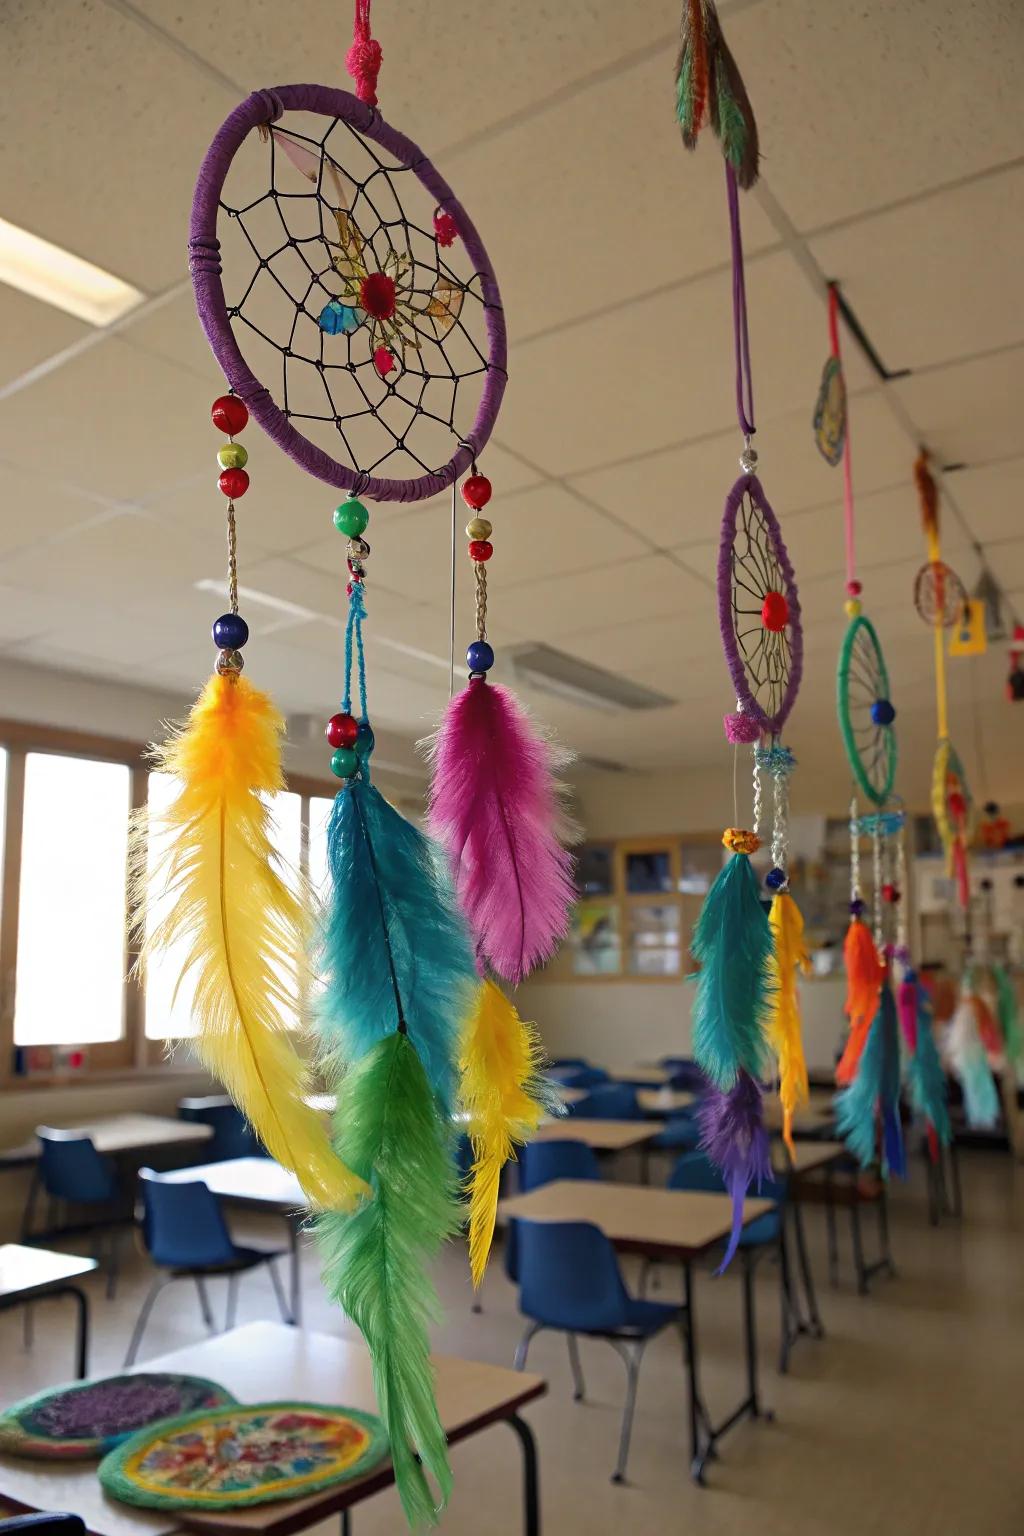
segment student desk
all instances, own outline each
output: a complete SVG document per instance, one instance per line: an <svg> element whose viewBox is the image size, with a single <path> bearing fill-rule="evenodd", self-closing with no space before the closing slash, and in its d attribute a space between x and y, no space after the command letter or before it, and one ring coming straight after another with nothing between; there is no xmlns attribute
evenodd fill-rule
<svg viewBox="0 0 1024 1536"><path fill-rule="evenodd" d="M656 1137L663 1128L662 1122L643 1120L618 1120L570 1116L547 1119L541 1123L531 1137L531 1141L548 1140L570 1140L584 1143L598 1152L620 1152L640 1146Z"/></svg>
<svg viewBox="0 0 1024 1536"><path fill-rule="evenodd" d="M701 1396L695 1310L694 1264L728 1239L732 1220L731 1200L725 1195L658 1189L647 1186L564 1180L554 1182L499 1203L499 1220L506 1224L512 1219L592 1223L603 1231L617 1251L681 1263L684 1286L683 1319L688 1380L691 1468L694 1479L702 1483L705 1466L723 1435L745 1416L768 1417L761 1405L758 1386L752 1253L741 1248L735 1261L742 1266L747 1392L739 1405L715 1427ZM772 1202L751 1198L744 1203L744 1226L772 1210Z"/></svg>
<svg viewBox="0 0 1024 1536"><path fill-rule="evenodd" d="M198 1511L143 1511L107 1499L99 1486L94 1463L43 1463L0 1456L0 1499L26 1510L54 1509L78 1512L94 1536L170 1536L184 1528L217 1536L290 1536L310 1529L333 1514L342 1513L342 1532L348 1536L350 1507L394 1482L390 1462L381 1463L364 1477L297 1500L283 1501L215 1514ZM260 1321L149 1361L136 1369L193 1373L221 1383L243 1403L289 1399L347 1406L376 1414L369 1355L363 1344ZM540 1536L537 1454L532 1432L518 1410L547 1392L544 1378L459 1358L436 1357L437 1397L441 1419L450 1443L456 1443L496 1423L508 1423L518 1438L523 1456L524 1536Z"/></svg>
<svg viewBox="0 0 1024 1536"><path fill-rule="evenodd" d="M74 1281L95 1270L98 1266L95 1259L14 1244L1 1244L0 1249L0 1311L31 1303L46 1296L71 1296L77 1305L77 1323L75 1356L77 1377L82 1380L88 1374L89 1310L87 1295Z"/></svg>

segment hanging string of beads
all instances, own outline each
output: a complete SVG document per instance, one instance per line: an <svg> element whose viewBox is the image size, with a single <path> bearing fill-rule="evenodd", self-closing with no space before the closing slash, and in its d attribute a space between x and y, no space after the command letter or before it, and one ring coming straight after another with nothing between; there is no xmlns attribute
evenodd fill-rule
<svg viewBox="0 0 1024 1536"><path fill-rule="evenodd" d="M235 677L243 671L244 661L241 653L249 638L248 625L238 612L237 543L235 502L247 493L250 482L246 468L248 453L244 446L233 439L246 428L250 416L245 403L230 393L215 400L211 408L211 420L218 430L227 434L228 440L217 452L219 470L218 487L227 500L226 532L227 539L229 611L214 622L211 636L219 651L215 668L220 675Z"/></svg>
<svg viewBox="0 0 1024 1536"><path fill-rule="evenodd" d="M325 728L326 738L333 751L329 767L336 777L349 781L356 776L369 780L369 760L375 744L374 734L368 716L363 629L366 613L364 597L365 566L371 552L370 545L363 537L369 522L369 511L353 492L333 513L335 529L347 538L347 565L349 576L346 591L349 603L345 634L344 678L345 686L341 709L329 719ZM353 660L356 666L359 706L359 718L352 713L352 682Z"/></svg>
<svg viewBox="0 0 1024 1536"><path fill-rule="evenodd" d="M876 816L872 820L871 836L872 842L872 867L873 889L872 893L873 913L873 928L876 947L881 954L884 943L882 899L884 883L882 869L882 837L880 818Z"/></svg>
<svg viewBox="0 0 1024 1536"><path fill-rule="evenodd" d="M471 677L484 677L494 664L494 652L487 639L486 627L487 613L487 576L486 565L494 552L491 541L492 525L488 519L479 515L491 500L492 490L490 481L479 473L474 460L471 474L462 485L461 493L466 505L476 514L467 522L465 532L469 540L468 553L474 567L476 638L467 649L466 657Z"/></svg>
<svg viewBox="0 0 1024 1536"><path fill-rule="evenodd" d="M865 904L863 900L860 877L860 826L856 796L851 799L849 817L850 847L850 898L849 909L851 917L858 918L863 914Z"/></svg>

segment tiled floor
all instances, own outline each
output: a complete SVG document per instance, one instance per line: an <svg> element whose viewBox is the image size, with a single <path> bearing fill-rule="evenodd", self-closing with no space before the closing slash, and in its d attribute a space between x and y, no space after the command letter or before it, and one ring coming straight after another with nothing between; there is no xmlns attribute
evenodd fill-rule
<svg viewBox="0 0 1024 1536"><path fill-rule="evenodd" d="M777 1414L774 1424L742 1425L726 1439L703 1491L689 1481L685 1451L684 1384L676 1335L668 1333L652 1345L643 1366L627 1487L610 1485L624 1384L619 1358L599 1342L582 1346L588 1400L574 1404L565 1344L557 1335L541 1335L531 1348L530 1367L549 1376L550 1396L526 1410L540 1447L544 1527L549 1536L644 1536L690 1530L705 1536L961 1536L1009 1536L1024 1527L1024 1466L1020 1457L1024 1349L1024 1170L998 1154L963 1155L966 1215L962 1225L927 1226L921 1168L893 1198L893 1245L899 1276L877 1279L869 1299L854 1294L846 1223L841 1221L843 1280L835 1292L825 1282L823 1213L811 1210L808 1225L827 1339L797 1345L789 1377L777 1376L778 1282L774 1268L764 1267L758 1281L763 1396ZM510 1432L499 1425L453 1451L457 1490L441 1527L447 1536L520 1536L519 1453ZM485 1285L483 1315L472 1315L463 1257L454 1247L445 1256L438 1276L447 1315L437 1341L440 1350L509 1364L521 1328L512 1291L496 1263ZM714 1413L727 1409L741 1385L740 1290L737 1278L700 1275L697 1294L704 1389ZM25 1353L17 1313L0 1317L0 1396L7 1401L66 1377L71 1353L71 1320L60 1303L39 1310L35 1347ZM106 1302L100 1282L92 1281L95 1372L118 1367L149 1276L147 1261L132 1255L116 1302ZM204 1333L194 1292L182 1283L158 1302L142 1357L194 1342ZM358 1506L353 1523L358 1536L398 1536L403 1527L392 1492ZM319 1293L314 1252L307 1251L305 1266L306 1327L328 1331L348 1329ZM276 1314L268 1281L258 1275L243 1282L239 1321ZM237 1234L272 1243L279 1237L274 1222L235 1222ZM676 1278L665 1272L663 1293L671 1294Z"/></svg>

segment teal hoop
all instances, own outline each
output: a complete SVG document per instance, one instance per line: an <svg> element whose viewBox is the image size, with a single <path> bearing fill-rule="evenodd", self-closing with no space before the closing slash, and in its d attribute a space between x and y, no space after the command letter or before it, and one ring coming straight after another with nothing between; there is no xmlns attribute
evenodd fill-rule
<svg viewBox="0 0 1024 1536"><path fill-rule="evenodd" d="M870 707L877 699L889 699L889 679L881 647L874 627L866 617L857 615L848 626L840 652L837 674L837 714L845 751L857 785L873 804L881 807L891 794L895 778L898 754L896 733L892 725L877 725L871 718Z"/></svg>

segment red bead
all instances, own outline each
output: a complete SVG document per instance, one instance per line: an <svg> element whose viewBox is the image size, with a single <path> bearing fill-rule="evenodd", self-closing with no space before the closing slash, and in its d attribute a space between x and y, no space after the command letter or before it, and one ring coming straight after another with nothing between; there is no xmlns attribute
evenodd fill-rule
<svg viewBox="0 0 1024 1536"><path fill-rule="evenodd" d="M332 748L351 748L355 742L358 731L358 723L352 715L347 713L338 713L331 717L326 726L325 731L326 739Z"/></svg>
<svg viewBox="0 0 1024 1536"><path fill-rule="evenodd" d="M451 214L439 209L435 213L433 219L434 232L438 245L450 248L458 234L458 228L455 220Z"/></svg>
<svg viewBox="0 0 1024 1536"><path fill-rule="evenodd" d="M464 481L461 488L461 493L466 504L476 511L482 510L491 499L492 489L490 481L484 476L477 474L473 474Z"/></svg>
<svg viewBox="0 0 1024 1536"><path fill-rule="evenodd" d="M218 485L224 495L232 500L241 498L246 493L250 482L248 473L244 469L232 468L223 471L218 479Z"/></svg>
<svg viewBox="0 0 1024 1536"><path fill-rule="evenodd" d="M346 596L351 597L353 589L353 583L350 581L346 586Z"/></svg>
<svg viewBox="0 0 1024 1536"><path fill-rule="evenodd" d="M851 597L856 597L860 595L862 591L862 585L860 581L856 580L851 580L846 583L846 592Z"/></svg>
<svg viewBox="0 0 1024 1536"><path fill-rule="evenodd" d="M786 626L789 619L789 609L786 597L781 593L774 591L770 591L766 594L762 607L761 614L764 627L773 632L781 632Z"/></svg>
<svg viewBox="0 0 1024 1536"><path fill-rule="evenodd" d="M226 395L216 399L211 408L211 419L216 429L230 436L242 432L248 422L249 414L244 402L236 396Z"/></svg>
<svg viewBox="0 0 1024 1536"><path fill-rule="evenodd" d="M390 349L384 345L375 349L373 356L374 366L380 377L384 378L397 368L394 356Z"/></svg>
<svg viewBox="0 0 1024 1536"><path fill-rule="evenodd" d="M963 821L966 815L966 799L960 791L954 791L948 795L948 810L951 817L958 822Z"/></svg>
<svg viewBox="0 0 1024 1536"><path fill-rule="evenodd" d="M367 314L380 321L389 319L395 314L395 281L385 273L376 272L368 275L360 282L359 305Z"/></svg>
<svg viewBox="0 0 1024 1536"><path fill-rule="evenodd" d="M882 885L882 896L884 901L891 904L897 903L900 899L900 892L894 883L888 882Z"/></svg>
<svg viewBox="0 0 1024 1536"><path fill-rule="evenodd" d="M488 540L474 540L469 543L468 552L471 559L475 562L487 562L493 554L493 546Z"/></svg>

